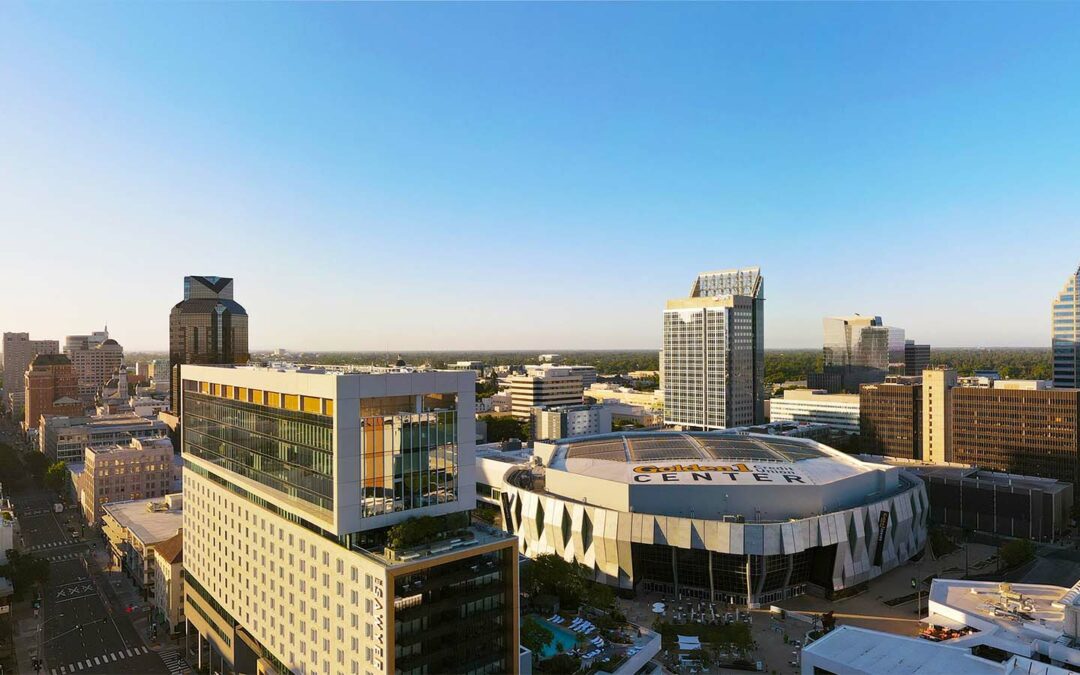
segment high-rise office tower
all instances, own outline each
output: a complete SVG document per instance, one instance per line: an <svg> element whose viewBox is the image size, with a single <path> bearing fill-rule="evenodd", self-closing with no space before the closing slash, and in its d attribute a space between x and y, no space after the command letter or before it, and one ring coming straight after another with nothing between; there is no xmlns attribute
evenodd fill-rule
<svg viewBox="0 0 1080 675"><path fill-rule="evenodd" d="M3 333L4 374L3 381L3 398L16 420L22 419L25 394L24 375L37 354L59 354L59 342L55 340L31 340L28 333Z"/></svg>
<svg viewBox="0 0 1080 675"><path fill-rule="evenodd" d="M664 383L665 423L692 429L716 429L764 422L764 282L759 267L701 273L694 282L689 297L669 300L664 313L662 378Z"/></svg>
<svg viewBox="0 0 1080 675"><path fill-rule="evenodd" d="M189 276L184 278L184 298L172 308L170 315L170 344L169 361L171 373L171 405L174 412L178 411L179 399L179 379L174 371L179 364L242 364L248 362L248 316L246 310L233 299L233 279L220 277Z"/></svg>
<svg viewBox="0 0 1080 675"><path fill-rule="evenodd" d="M79 381L79 397L85 403L93 403L102 386L116 373L123 361L123 348L117 341L110 338L106 327L104 331L96 331L88 335L73 335L65 337L64 351L74 367Z"/></svg>
<svg viewBox="0 0 1080 675"><path fill-rule="evenodd" d="M907 340L904 347L903 370L903 375L910 376L920 376L922 372L930 367L930 358L931 346L928 344L916 344L914 340Z"/></svg>
<svg viewBox="0 0 1080 675"><path fill-rule="evenodd" d="M1052 353L1053 383L1055 388L1080 388L1080 267L1067 280L1062 290L1054 301L1052 307Z"/></svg>
<svg viewBox="0 0 1080 675"><path fill-rule="evenodd" d="M823 353L825 366L846 366L871 368L887 372L890 361L890 353L894 347L890 343L890 328L883 325L881 316L863 316L857 315L842 317L826 317L823 321L824 342ZM903 349L902 331L898 348Z"/></svg>
<svg viewBox="0 0 1080 675"><path fill-rule="evenodd" d="M24 417L23 422L25 430L38 429L41 415L80 415L83 411L83 406L78 397L78 378L75 370L69 359L61 354L38 354L24 375Z"/></svg>
<svg viewBox="0 0 1080 675"><path fill-rule="evenodd" d="M905 360L905 331L901 328L885 326L880 316L864 316L856 314L851 316L827 317L823 320L823 372L808 374L808 387L827 389L831 394L841 391L857 393L861 384L882 382L891 369L902 372Z"/></svg>
<svg viewBox="0 0 1080 675"><path fill-rule="evenodd" d="M184 365L181 369L181 429L184 464L184 524L185 614L198 643L199 663L246 673L263 672L336 675L391 673L518 673L518 626L517 539L511 534L469 523L468 511L475 506L475 381L473 372L327 372L322 370Z"/></svg>

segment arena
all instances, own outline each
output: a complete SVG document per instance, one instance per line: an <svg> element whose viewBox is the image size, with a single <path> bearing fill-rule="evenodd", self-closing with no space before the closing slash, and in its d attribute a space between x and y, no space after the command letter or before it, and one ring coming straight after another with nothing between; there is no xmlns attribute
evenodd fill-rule
<svg viewBox="0 0 1080 675"><path fill-rule="evenodd" d="M505 527L517 535L522 552L529 557L552 553L587 566L598 580L623 589L638 589L754 606L809 592L834 596L905 562L925 545L928 501L922 481L898 466L866 463L809 439L730 432L683 432L661 431L605 434L537 444L531 451L503 452L490 449L477 452L478 497L501 508Z"/></svg>

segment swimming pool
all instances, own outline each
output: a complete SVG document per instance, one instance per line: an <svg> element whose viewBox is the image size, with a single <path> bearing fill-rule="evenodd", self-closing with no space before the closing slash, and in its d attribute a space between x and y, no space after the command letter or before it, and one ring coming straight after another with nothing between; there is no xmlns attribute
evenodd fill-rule
<svg viewBox="0 0 1080 675"><path fill-rule="evenodd" d="M553 638L550 642L542 647L540 651L540 655L541 659L545 659L550 658L560 652L568 652L576 646L578 638L577 634L562 626L556 625L537 615L533 615L532 618L553 633Z"/></svg>

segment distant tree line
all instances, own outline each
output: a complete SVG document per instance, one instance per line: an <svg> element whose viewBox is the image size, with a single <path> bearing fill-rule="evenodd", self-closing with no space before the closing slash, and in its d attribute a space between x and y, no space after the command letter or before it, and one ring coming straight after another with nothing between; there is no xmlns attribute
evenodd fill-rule
<svg viewBox="0 0 1080 675"><path fill-rule="evenodd" d="M599 373L606 375L624 374L631 371L659 369L658 350L551 350L471 351L416 351L399 353L409 365L442 367L457 361L478 360L489 366L535 364L542 353L560 353L565 363L595 366ZM992 369L1011 379L1049 379L1051 375L1050 348L931 348L931 365L949 365L957 369L960 375L969 375L979 369ZM767 383L776 384L786 381L805 380L806 373L821 370L823 358L821 348L803 349L765 350L765 378ZM352 352L305 352L292 354L291 358L300 362L333 365L385 365L396 360L399 352L371 351ZM162 355L150 353L130 353L127 360L139 360Z"/></svg>

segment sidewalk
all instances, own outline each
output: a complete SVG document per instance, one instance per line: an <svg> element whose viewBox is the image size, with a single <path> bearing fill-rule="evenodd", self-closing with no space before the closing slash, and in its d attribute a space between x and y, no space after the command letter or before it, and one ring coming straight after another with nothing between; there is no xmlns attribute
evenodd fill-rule
<svg viewBox="0 0 1080 675"><path fill-rule="evenodd" d="M141 591L135 586L134 582L122 572L112 569L109 553L100 540L93 539L99 545L90 552L94 567L91 571L98 581L114 613L126 616L131 622L142 644L154 651L184 650L183 640L172 640L164 626L159 626L157 636L151 639L151 620L150 601L143 599ZM134 608L132 612L127 611L130 606Z"/></svg>

